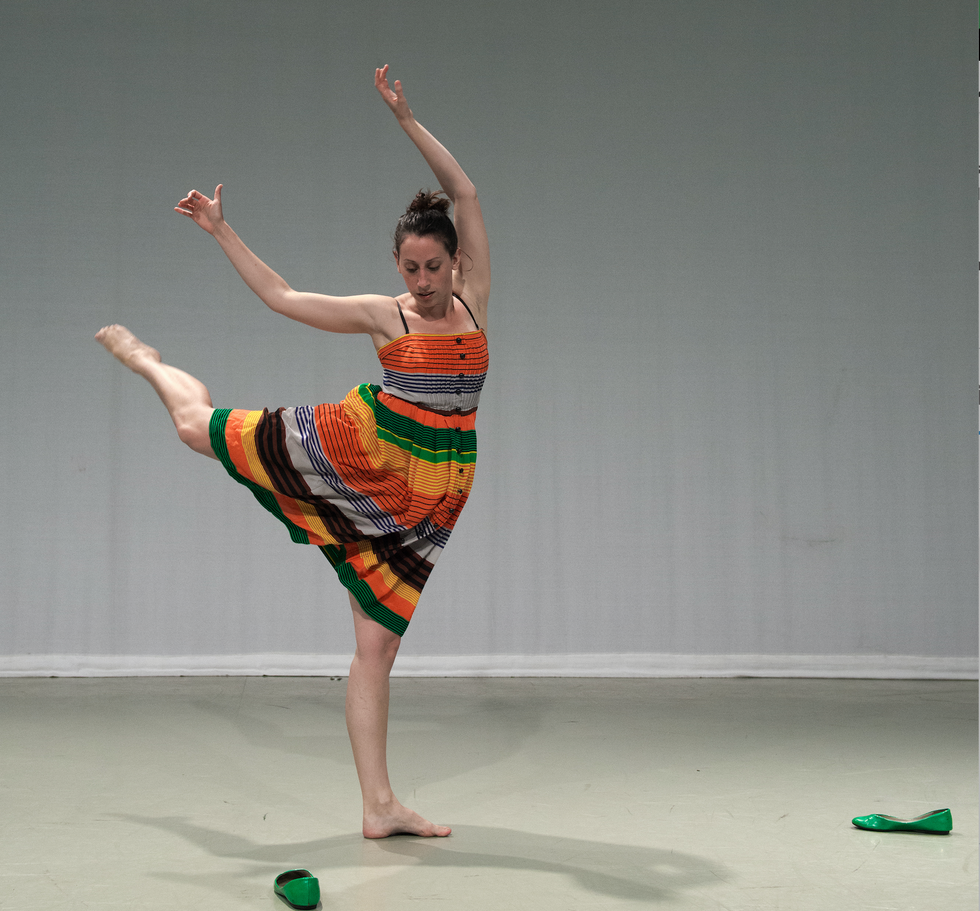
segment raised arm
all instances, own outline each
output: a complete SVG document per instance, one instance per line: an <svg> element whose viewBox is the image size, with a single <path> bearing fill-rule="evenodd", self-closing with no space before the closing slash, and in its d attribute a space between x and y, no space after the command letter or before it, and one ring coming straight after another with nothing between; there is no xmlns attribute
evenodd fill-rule
<svg viewBox="0 0 980 911"><path fill-rule="evenodd" d="M189 217L216 240L236 270L251 290L272 310L302 323L327 331L342 333L365 333L374 337L381 332L380 326L390 309L391 299L380 295L362 295L343 297L296 291L280 276L251 251L224 219L221 200L222 185L217 185L213 200L194 189L177 204L175 211Z"/></svg>
<svg viewBox="0 0 980 911"><path fill-rule="evenodd" d="M456 160L437 139L416 121L405 98L400 81L396 80L392 90L387 79L388 65L376 70L375 84L384 101L394 114L399 124L419 150L432 171L440 186L453 203L453 217L462 253L460 269L454 276L454 290L461 294L470 306L479 309L478 321L484 326L490 286L490 267L489 244L476 189Z"/></svg>

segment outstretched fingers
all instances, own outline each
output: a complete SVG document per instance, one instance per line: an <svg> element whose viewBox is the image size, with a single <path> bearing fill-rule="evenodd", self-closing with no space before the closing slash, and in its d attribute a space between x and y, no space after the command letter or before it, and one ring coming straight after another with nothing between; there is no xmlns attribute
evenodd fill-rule
<svg viewBox="0 0 980 911"><path fill-rule="evenodd" d="M377 68L375 75L375 85L384 100L389 106L393 105L396 99L395 93L391 89L387 79L388 65L386 64L381 68Z"/></svg>
<svg viewBox="0 0 980 911"><path fill-rule="evenodd" d="M389 67L386 63L382 68L376 69L375 80L376 87L388 107L398 116L410 113L407 102L405 98L400 80L395 80L393 90L389 83L387 77Z"/></svg>

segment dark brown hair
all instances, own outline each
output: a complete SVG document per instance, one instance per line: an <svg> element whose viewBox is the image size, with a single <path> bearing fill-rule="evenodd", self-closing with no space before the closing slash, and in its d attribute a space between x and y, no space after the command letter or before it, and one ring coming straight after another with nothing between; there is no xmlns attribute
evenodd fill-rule
<svg viewBox="0 0 980 911"><path fill-rule="evenodd" d="M441 240L451 257L455 255L458 247L458 239L454 225L448 214L451 202L442 190L431 192L420 190L411 202L406 211L399 220L394 233L394 253L398 256L403 239L408 235L423 236L434 236Z"/></svg>

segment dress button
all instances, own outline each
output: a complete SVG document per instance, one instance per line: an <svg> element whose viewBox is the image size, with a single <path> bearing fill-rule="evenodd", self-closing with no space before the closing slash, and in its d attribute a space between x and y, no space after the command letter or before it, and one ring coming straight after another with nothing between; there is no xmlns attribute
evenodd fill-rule
<svg viewBox="0 0 980 911"><path fill-rule="evenodd" d="M466 354L465 353L461 353L463 354L460 354L460 359L464 359L466 358Z"/></svg>
<svg viewBox="0 0 980 911"><path fill-rule="evenodd" d="M465 378L465 374L463 373L458 374L458 376L459 379L463 379Z"/></svg>
<svg viewBox="0 0 980 911"><path fill-rule="evenodd" d="M462 344L463 342L462 338L458 337L455 340L456 344Z"/></svg>
<svg viewBox="0 0 980 911"><path fill-rule="evenodd" d="M460 487L458 490L458 493L462 493L463 491Z"/></svg>
<svg viewBox="0 0 980 911"><path fill-rule="evenodd" d="M457 470L459 474L463 474L465 469L461 468Z"/></svg>

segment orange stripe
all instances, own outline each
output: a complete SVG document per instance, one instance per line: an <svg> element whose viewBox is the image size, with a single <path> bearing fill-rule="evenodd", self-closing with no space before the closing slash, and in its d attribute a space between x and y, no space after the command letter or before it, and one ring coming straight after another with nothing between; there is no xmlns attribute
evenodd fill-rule
<svg viewBox="0 0 980 911"><path fill-rule="evenodd" d="M226 443L229 456L237 471L249 480L257 483L251 469L247 455L245 451L242 435L243 424L249 412L242 409L231 410L226 423L225 432Z"/></svg>
<svg viewBox="0 0 980 911"><path fill-rule="evenodd" d="M443 340L450 345L455 344L455 338L460 337L480 345L485 345L485 333L481 330L471 330L461 333L440 333L436 334L416 333L400 336L378 349L377 353L380 359L390 351L395 351L411 343L412 338L423 338L438 341ZM475 338L482 335L484 339Z"/></svg>
<svg viewBox="0 0 980 911"><path fill-rule="evenodd" d="M355 571L359 579L368 584L378 601L405 620L410 620L418 601L419 593L411 586L401 583L396 591L388 587L380 570L379 562L369 544L362 542L347 547L347 561Z"/></svg>

